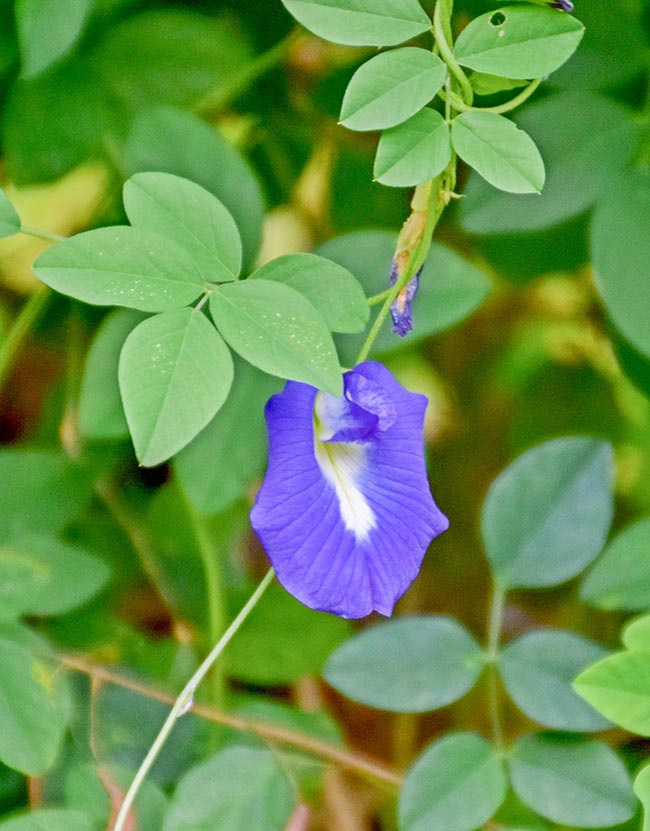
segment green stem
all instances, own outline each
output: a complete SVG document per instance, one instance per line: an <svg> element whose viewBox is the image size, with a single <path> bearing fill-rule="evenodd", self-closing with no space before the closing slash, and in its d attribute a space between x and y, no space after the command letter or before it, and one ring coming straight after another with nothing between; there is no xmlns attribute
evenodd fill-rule
<svg viewBox="0 0 650 831"><path fill-rule="evenodd" d="M450 45L445 34L445 26L443 22L442 11L442 0L438 0L435 7L433 19L434 27L434 38L440 52L441 57L447 65L450 71L457 81L460 87L464 101L467 105L471 105L473 101L473 89L469 80L455 58Z"/></svg>
<svg viewBox="0 0 650 831"><path fill-rule="evenodd" d="M462 112L478 111L483 112L490 112L498 114L503 114L513 110L522 104L531 97L538 88L542 82L544 78L537 78L530 82L517 96L502 104L489 107L475 107L467 104L452 92L448 95L442 92L439 93L444 101L448 98L455 109Z"/></svg>
<svg viewBox="0 0 650 831"><path fill-rule="evenodd" d="M61 242L67 238L54 232L50 232L34 228L30 226L22 225L20 231L20 232L34 237L43 240L54 242Z"/></svg>
<svg viewBox="0 0 650 831"><path fill-rule="evenodd" d="M157 736L146 755L127 792L116 819L113 831L122 831L132 806L141 786L167 740L177 720L192 708L195 691L214 663L257 604L274 578L274 570L270 569L255 591L177 697Z"/></svg>
<svg viewBox="0 0 650 831"><path fill-rule="evenodd" d="M446 204L443 196L448 179L453 177L452 166L456 166L453 158L446 170L432 182L431 189L427 204L425 226L423 233L401 276L391 288L385 293L385 300L376 317L356 360L355 365L365 360L368 356L374 342L377 337L394 301L400 292L417 272L423 264L430 247L432 235L438 220Z"/></svg>
<svg viewBox="0 0 650 831"><path fill-rule="evenodd" d="M220 111L238 99L250 86L282 61L300 33L300 29L293 30L282 40L269 50L253 59L249 63L204 97L195 107L195 113L205 116Z"/></svg>
<svg viewBox="0 0 650 831"><path fill-rule="evenodd" d="M506 594L499 584L495 583L489 612L486 655L488 662L488 703L493 737L496 747L501 751L504 747L504 740L501 719L500 696L497 663L499 654L501 633L503 622Z"/></svg>
<svg viewBox="0 0 650 831"><path fill-rule="evenodd" d="M14 321L7 335L0 346L0 389L2 388L14 366L17 355L32 327L45 308L51 296L51 290L44 286L35 291L24 305Z"/></svg>
<svg viewBox="0 0 650 831"><path fill-rule="evenodd" d="M205 517L197 511L187 494L179 483L178 487L199 552L204 572L208 617L209 643L215 643L224 631L226 624L223 581L218 562L218 553L215 549ZM218 706L223 706L226 686L224 673L220 665L216 665L211 674L212 703Z"/></svg>
<svg viewBox="0 0 650 831"><path fill-rule="evenodd" d="M388 297L391 292L390 288L382 292L373 296L369 297L367 300L369 306L372 307L381 303Z"/></svg>

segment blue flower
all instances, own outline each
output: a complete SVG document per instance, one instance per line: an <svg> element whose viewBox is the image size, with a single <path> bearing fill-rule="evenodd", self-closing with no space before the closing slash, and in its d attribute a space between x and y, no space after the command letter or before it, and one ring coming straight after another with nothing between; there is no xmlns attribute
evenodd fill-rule
<svg viewBox="0 0 650 831"><path fill-rule="evenodd" d="M251 521L284 587L307 606L351 618L363 617L374 610L389 616L395 604L417 575L429 542L448 528L448 520L436 506L429 491L423 452L423 423L427 398L405 390L382 364L366 361L344 375L344 395L337 399L303 383L288 381L282 393L271 397L265 410L270 442L268 471L251 513Z"/></svg>

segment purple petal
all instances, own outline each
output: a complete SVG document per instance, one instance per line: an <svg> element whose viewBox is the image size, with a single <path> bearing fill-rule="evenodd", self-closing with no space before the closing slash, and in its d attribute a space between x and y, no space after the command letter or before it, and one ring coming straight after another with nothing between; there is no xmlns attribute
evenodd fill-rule
<svg viewBox="0 0 650 831"><path fill-rule="evenodd" d="M554 2L550 2L549 5L555 8L568 12L572 12L574 9L574 4L569 0L557 0Z"/></svg>
<svg viewBox="0 0 650 831"><path fill-rule="evenodd" d="M362 402L374 408L378 426L387 416L386 400L390 400L395 417L391 424L364 441L323 441L314 436L314 408L318 391L305 383L288 382L283 392L271 398L266 409L270 446L268 470L250 519L284 587L307 606L352 618L362 617L375 610L387 616L416 576L430 540L448 528L448 520L435 505L429 491L423 453L422 432L426 398L403 389L383 365L368 361L346 374L346 394L358 399L353 405L363 410Z"/></svg>

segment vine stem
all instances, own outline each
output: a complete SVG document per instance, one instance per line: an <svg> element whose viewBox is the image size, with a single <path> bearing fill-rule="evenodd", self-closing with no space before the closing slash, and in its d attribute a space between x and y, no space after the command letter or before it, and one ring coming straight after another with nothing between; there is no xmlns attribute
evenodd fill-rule
<svg viewBox="0 0 650 831"><path fill-rule="evenodd" d="M488 701L492 732L495 744L499 751L504 750L504 740L501 719L497 664L505 605L506 593L499 584L495 582L489 613L488 624L486 657L489 664L488 685Z"/></svg>
<svg viewBox="0 0 650 831"><path fill-rule="evenodd" d="M420 268L423 264L431 244L431 238L438 220L446 204L444 196L448 177L453 175L450 169L455 162L452 160L446 170L435 179L417 187L412 204L413 210L421 210L420 204L423 194L423 189L428 188L428 193L425 198L425 210L426 214L424 230L402 274L393 286L387 292L370 299L378 302L377 298L385 298L367 337L363 344L356 360L355 365L365 360L368 356L374 342L377 337L394 301L399 293Z"/></svg>
<svg viewBox="0 0 650 831"><path fill-rule="evenodd" d="M167 740L178 718L187 713L192 708L195 691L212 666L262 597L275 576L275 571L271 568L246 603L190 679L176 699L156 738L149 749L126 794L117 816L113 831L122 831L132 806L141 786Z"/></svg>
<svg viewBox="0 0 650 831"><path fill-rule="evenodd" d="M445 24L443 21L443 0L439 0L436 3L433 16L433 22L434 26L433 31L435 43L439 49L440 55L457 81L460 87L464 101L467 105L471 106L474 94L473 89L469 80L463 70L454 57L445 29ZM447 19L447 29L449 24Z"/></svg>

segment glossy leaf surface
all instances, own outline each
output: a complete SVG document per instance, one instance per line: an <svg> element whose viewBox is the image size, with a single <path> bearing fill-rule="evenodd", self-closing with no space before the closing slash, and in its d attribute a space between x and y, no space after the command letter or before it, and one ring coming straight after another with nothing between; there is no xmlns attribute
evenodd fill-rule
<svg viewBox="0 0 650 831"><path fill-rule="evenodd" d="M486 740L473 733L451 733L430 746L408 771L399 800L400 831L471 831L489 820L496 812L506 795L507 785L503 763Z"/></svg>
<svg viewBox="0 0 650 831"><path fill-rule="evenodd" d="M296 253L278 257L258 269L251 275L251 279L261 279L275 281L294 289L304 296L320 314L330 330L334 332L355 332L362 331L368 322L369 312L368 304L362 288L352 274L341 266L313 254Z"/></svg>
<svg viewBox="0 0 650 831"><path fill-rule="evenodd" d="M547 75L559 68L575 52L584 32L584 26L574 17L550 8L522 4L503 8L480 16L471 21L460 34L454 46L455 57L461 65L478 71L509 78L529 79Z"/></svg>
<svg viewBox="0 0 650 831"><path fill-rule="evenodd" d="M451 618L432 617L412 617L381 624L364 631L345 643L328 661L323 674L328 683L348 697L372 707L398 712L424 712L442 707L464 696L474 685L483 669L482 650L476 641L461 625Z"/></svg>
<svg viewBox="0 0 650 831"><path fill-rule="evenodd" d="M422 33L431 27L431 22L417 0L382 0L381 4L373 0L282 0L285 7L303 26L318 36L336 43L358 46L388 46L400 43Z"/></svg>
<svg viewBox="0 0 650 831"><path fill-rule="evenodd" d="M119 383L125 411L137 457L142 465L153 466L169 458L188 443L212 419L227 397L233 378L232 358L224 342L204 315L191 309L184 309L149 318L135 328L125 342L119 362Z"/></svg>
<svg viewBox="0 0 650 831"><path fill-rule="evenodd" d="M346 90L341 109L340 122L349 129L361 131L378 130L393 127L407 120L431 101L443 85L447 69L442 61L430 51L414 47L405 47L377 55L362 65L353 76Z"/></svg>
<svg viewBox="0 0 650 831"><path fill-rule="evenodd" d="M210 310L217 327L230 346L246 360L267 373L309 383L334 395L342 394L342 377L333 341L322 318L311 303L294 289L273 281L260 279L225 285L211 295Z"/></svg>
<svg viewBox="0 0 650 831"><path fill-rule="evenodd" d="M595 643L570 632L558 630L540 630L527 633L507 645L503 650L499 660L499 669L507 692L520 709L537 722L552 729L580 732L586 732L602 730L610 726L608 721L576 695L571 685L578 672L604 656L605 650Z"/></svg>
<svg viewBox="0 0 650 831"><path fill-rule="evenodd" d="M152 172L133 175L124 185L124 205L131 224L174 240L191 254L203 278L210 283L236 279L242 265L242 247L239 233L230 213L216 197L192 181L168 173Z"/></svg>
<svg viewBox="0 0 650 831"><path fill-rule="evenodd" d="M545 177L544 165L538 149L531 138L511 121L495 113L483 112L467 112L459 115L452 123L451 138L453 146L458 155L492 185L502 190L518 194L540 192L543 186Z"/></svg>
<svg viewBox="0 0 650 831"><path fill-rule="evenodd" d="M575 576L597 556L606 539L612 516L612 452L610 446L600 441L579 437L568 437L550 441L533 448L518 458L492 484L484 502L481 522L486 551L496 578L503 587L539 588L559 584Z"/></svg>
<svg viewBox="0 0 650 831"><path fill-rule="evenodd" d="M380 139L374 166L374 177L380 183L394 187L406 187L420 184L438 175L447 165L451 157L451 147L448 127L441 115L432 109L425 108L403 123L384 132Z"/></svg>
<svg viewBox="0 0 650 831"><path fill-rule="evenodd" d="M188 305L201 294L204 282L191 255L176 243L157 234L128 226L114 226L85 232L58 244L41 254L34 264L34 271L38 278L54 289L84 302L96 305L119 305L147 312L161 312Z"/></svg>

